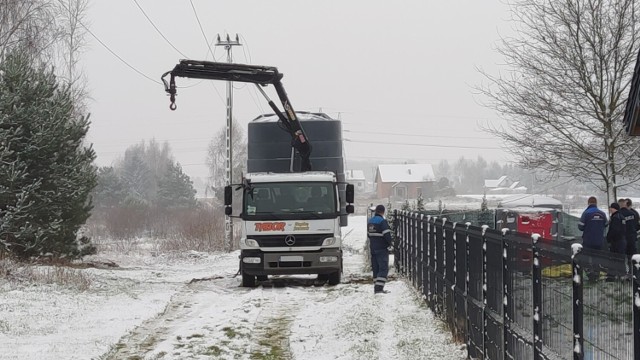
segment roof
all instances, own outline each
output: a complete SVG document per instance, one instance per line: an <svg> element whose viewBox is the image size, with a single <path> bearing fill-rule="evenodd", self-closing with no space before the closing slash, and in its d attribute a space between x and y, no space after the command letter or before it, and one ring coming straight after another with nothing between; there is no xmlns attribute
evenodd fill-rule
<svg viewBox="0 0 640 360"><path fill-rule="evenodd" d="M407 183L416 182L431 182L435 181L435 177L432 166L429 164L385 164L383 165L378 165L377 172L379 174L381 182L403 182Z"/></svg>
<svg viewBox="0 0 640 360"><path fill-rule="evenodd" d="M346 173L346 178L352 180L363 180L367 179L365 177L364 171L360 170L347 170Z"/></svg>
<svg viewBox="0 0 640 360"><path fill-rule="evenodd" d="M495 188L500 187L500 186L507 178L507 176L503 176L496 180L484 180L484 186L488 188Z"/></svg>

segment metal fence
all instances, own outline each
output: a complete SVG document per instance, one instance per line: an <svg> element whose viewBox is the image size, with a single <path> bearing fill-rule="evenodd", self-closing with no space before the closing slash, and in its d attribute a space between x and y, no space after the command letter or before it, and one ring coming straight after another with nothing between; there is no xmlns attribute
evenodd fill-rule
<svg viewBox="0 0 640 360"><path fill-rule="evenodd" d="M578 244L546 240L533 235L514 233L449 221L445 218L404 211L394 211L394 222L397 272L410 280L425 297L429 307L448 324L455 338L466 343L470 359L640 359L640 260L635 258L631 267L633 274L628 274L625 256L587 249Z"/></svg>

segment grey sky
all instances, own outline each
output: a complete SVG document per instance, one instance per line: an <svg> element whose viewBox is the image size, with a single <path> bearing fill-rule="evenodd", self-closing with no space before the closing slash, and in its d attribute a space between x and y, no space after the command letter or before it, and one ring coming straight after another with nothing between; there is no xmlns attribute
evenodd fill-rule
<svg viewBox="0 0 640 360"><path fill-rule="evenodd" d="M481 99L473 96L471 86L483 81L475 67L482 67L494 74L501 59L495 51L496 41L509 30L507 7L499 0L483 1L372 1L368 0L332 1L216 1L192 0L208 40L213 43L217 34L240 34L243 47L234 47L234 62L276 66L284 75L283 83L295 109L301 111L323 111L334 117L339 113L346 131L346 157L356 159L379 159L386 162L414 158L435 164L440 159L456 160L461 155L471 158L481 155L489 160L505 161L506 157L499 149L464 149L397 144L415 144L499 148L501 143L479 130L478 123L499 119L496 114L478 104ZM212 136L225 124L225 83L177 78L178 86L192 86L178 91L177 111L171 111L162 86L132 71L90 35L86 35L89 45L82 57L92 98L90 105L92 124L89 138L98 153L98 165L108 165L129 146L144 139L169 140L174 154L189 175L206 177L206 148ZM171 47L152 26L133 0L91 1L87 21L92 32L115 53L138 70L156 81L184 57ZM175 47L191 59L212 59L189 0L137 0L148 16ZM259 114L270 109L253 86L236 83L234 115L243 127ZM212 45L217 60L226 61L224 49ZM375 145L361 141L397 143Z"/></svg>

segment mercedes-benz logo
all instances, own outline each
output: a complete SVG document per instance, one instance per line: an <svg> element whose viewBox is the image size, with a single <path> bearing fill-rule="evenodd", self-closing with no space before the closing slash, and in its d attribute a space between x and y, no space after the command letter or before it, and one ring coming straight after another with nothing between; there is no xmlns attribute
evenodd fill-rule
<svg viewBox="0 0 640 360"><path fill-rule="evenodd" d="M291 246L293 246L295 244L296 240L294 236L292 235L287 235L284 240L286 245Z"/></svg>

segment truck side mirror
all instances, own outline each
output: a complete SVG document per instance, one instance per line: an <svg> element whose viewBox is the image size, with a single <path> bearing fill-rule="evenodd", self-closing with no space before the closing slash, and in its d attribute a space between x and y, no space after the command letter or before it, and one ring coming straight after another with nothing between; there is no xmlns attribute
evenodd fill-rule
<svg viewBox="0 0 640 360"><path fill-rule="evenodd" d="M350 204L346 206L346 210L345 208L347 214L353 214L354 212L354 205L352 205Z"/></svg>
<svg viewBox="0 0 640 360"><path fill-rule="evenodd" d="M232 213L232 207L230 206L226 206L225 209L225 215L230 216Z"/></svg>
<svg viewBox="0 0 640 360"><path fill-rule="evenodd" d="M233 193L232 188L229 184L229 186L225 186L224 191L224 205L226 206L230 206L232 205L232 201Z"/></svg>
<svg viewBox="0 0 640 360"><path fill-rule="evenodd" d="M354 185L352 184L347 184L346 187L346 203L352 204L353 202L354 204Z"/></svg>

